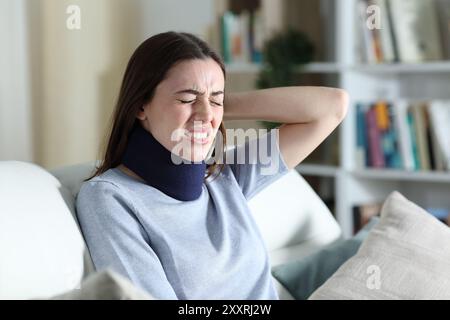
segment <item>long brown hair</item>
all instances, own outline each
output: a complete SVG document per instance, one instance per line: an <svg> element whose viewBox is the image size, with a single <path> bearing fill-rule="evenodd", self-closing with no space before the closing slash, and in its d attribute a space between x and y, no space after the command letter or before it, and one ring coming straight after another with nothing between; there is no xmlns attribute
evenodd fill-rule
<svg viewBox="0 0 450 320"><path fill-rule="evenodd" d="M221 68L225 78L226 73L224 64L220 56L211 49L206 42L189 33L171 31L152 36L146 40L135 50L128 63L123 79L120 91L108 132L107 146L103 153L101 162L92 175L83 181L89 180L120 164L128 142L129 135L136 124L140 125L137 121L136 116L140 108L151 101L157 86L164 78L169 69L177 62L182 60L203 59L211 58L217 62ZM224 164L214 162L206 168L208 173L205 179L214 173L222 171ZM222 121L219 128L223 138L222 146L225 150L226 142L226 135L225 128Z"/></svg>

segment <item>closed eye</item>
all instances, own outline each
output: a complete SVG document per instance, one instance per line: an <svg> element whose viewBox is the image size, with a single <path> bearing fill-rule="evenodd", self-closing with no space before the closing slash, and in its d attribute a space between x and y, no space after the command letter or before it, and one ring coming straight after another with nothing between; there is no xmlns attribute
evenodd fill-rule
<svg viewBox="0 0 450 320"><path fill-rule="evenodd" d="M193 100L188 101L184 100L177 100L180 101L182 103L186 104L191 103L195 101L195 99Z"/></svg>
<svg viewBox="0 0 450 320"><path fill-rule="evenodd" d="M192 103L196 100L195 99L193 100L177 100L184 104L187 104ZM211 101L209 101L213 104L217 106L221 106L223 105L217 102Z"/></svg>

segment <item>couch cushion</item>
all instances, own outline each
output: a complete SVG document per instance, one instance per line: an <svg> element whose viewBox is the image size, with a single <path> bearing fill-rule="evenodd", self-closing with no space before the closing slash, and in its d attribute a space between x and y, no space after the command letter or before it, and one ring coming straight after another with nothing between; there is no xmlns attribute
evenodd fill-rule
<svg viewBox="0 0 450 320"><path fill-rule="evenodd" d="M450 299L450 242L450 228L396 191L394 191L385 201L382 208L380 222L373 228L355 256L342 265L338 270L326 283L313 293L310 299Z"/></svg>
<svg viewBox="0 0 450 320"><path fill-rule="evenodd" d="M44 169L37 165L31 163L16 161L1 161L0 166L0 276L0 299L22 299L51 296L72 289L78 285L83 277L85 270L86 247L74 217L74 198L66 188L62 186L58 180Z"/></svg>

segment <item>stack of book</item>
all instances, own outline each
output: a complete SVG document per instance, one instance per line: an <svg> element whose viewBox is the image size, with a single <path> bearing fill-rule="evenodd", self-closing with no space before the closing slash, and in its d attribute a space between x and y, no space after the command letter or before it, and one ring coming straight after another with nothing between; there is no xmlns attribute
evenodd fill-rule
<svg viewBox="0 0 450 320"><path fill-rule="evenodd" d="M262 16L260 9L255 11L244 11L239 14L235 14L230 11L226 11L221 18L221 44L222 56L225 63L260 63L262 60L262 50L264 38L263 34L264 30Z"/></svg>
<svg viewBox="0 0 450 320"><path fill-rule="evenodd" d="M360 47L362 62L371 63L390 63L395 62L418 63L426 61L450 59L450 1L446 0L358 0L357 5L357 17L360 33Z"/></svg>
<svg viewBox="0 0 450 320"><path fill-rule="evenodd" d="M450 170L450 101L435 100L428 102L411 102L398 100L394 102L382 101L377 101L373 103L365 103L361 102L356 104L356 164L358 168L389 168L411 170Z"/></svg>

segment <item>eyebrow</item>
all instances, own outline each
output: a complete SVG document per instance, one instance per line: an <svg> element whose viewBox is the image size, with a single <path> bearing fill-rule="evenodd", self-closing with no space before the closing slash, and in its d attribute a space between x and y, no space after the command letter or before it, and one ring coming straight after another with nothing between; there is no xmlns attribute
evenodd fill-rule
<svg viewBox="0 0 450 320"><path fill-rule="evenodd" d="M195 95L203 95L204 93L203 91L203 93L199 91L192 89L186 89L178 91L174 94L187 93ZM212 96L215 96L220 95L224 93L223 91L214 91L213 93L212 91Z"/></svg>

